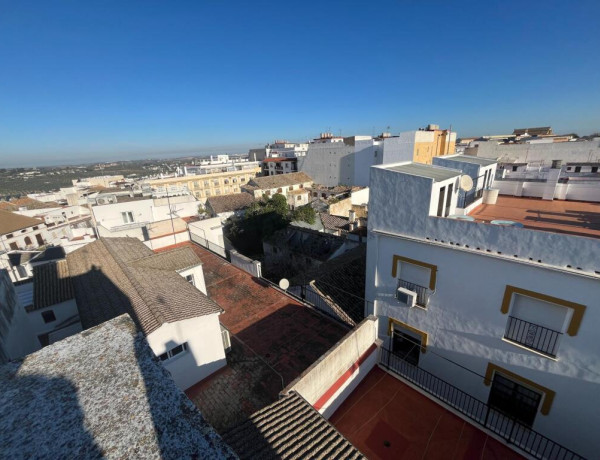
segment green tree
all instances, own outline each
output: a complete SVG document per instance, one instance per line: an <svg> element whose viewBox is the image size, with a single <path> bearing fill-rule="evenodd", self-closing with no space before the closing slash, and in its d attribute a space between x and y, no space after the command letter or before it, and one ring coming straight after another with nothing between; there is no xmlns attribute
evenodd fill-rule
<svg viewBox="0 0 600 460"><path fill-rule="evenodd" d="M298 221L302 221L306 222L311 225L315 223L316 217L316 213L314 209L309 205L305 205L295 209L292 213L292 219Z"/></svg>

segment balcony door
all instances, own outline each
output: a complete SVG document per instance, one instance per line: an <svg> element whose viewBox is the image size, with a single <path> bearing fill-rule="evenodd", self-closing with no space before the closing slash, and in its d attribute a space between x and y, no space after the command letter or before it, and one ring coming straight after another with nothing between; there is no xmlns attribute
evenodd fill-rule
<svg viewBox="0 0 600 460"><path fill-rule="evenodd" d="M392 349L395 355L412 365L418 366L422 343L421 338L415 334L411 334L395 325L394 327L392 337Z"/></svg>
<svg viewBox="0 0 600 460"><path fill-rule="evenodd" d="M490 407L517 420L524 425L531 427L535 419L541 399L541 394L514 381L497 373L494 376L489 397L488 404Z"/></svg>

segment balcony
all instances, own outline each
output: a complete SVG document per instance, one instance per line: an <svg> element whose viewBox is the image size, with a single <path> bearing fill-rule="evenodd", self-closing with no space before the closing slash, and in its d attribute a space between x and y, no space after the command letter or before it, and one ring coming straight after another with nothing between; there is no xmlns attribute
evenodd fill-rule
<svg viewBox="0 0 600 460"><path fill-rule="evenodd" d="M428 288L402 279L398 279L398 283L397 288L404 288L416 292L417 296L416 304L421 307L426 308L428 303L429 297L429 290Z"/></svg>
<svg viewBox="0 0 600 460"><path fill-rule="evenodd" d="M401 377L446 405L465 416L477 425L492 432L504 440L507 444L511 444L521 452L535 459L584 460L581 456L538 432L514 418L467 393L427 371L406 361L403 356L382 346L379 365Z"/></svg>
<svg viewBox="0 0 600 460"><path fill-rule="evenodd" d="M562 333L530 322L525 321L515 317L510 316L504 338L508 340L553 358L555 358Z"/></svg>

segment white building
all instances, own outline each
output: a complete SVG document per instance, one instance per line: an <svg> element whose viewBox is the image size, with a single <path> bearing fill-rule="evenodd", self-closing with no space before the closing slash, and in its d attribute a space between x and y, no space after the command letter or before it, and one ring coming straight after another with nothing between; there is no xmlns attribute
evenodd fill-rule
<svg viewBox="0 0 600 460"><path fill-rule="evenodd" d="M310 188L313 184L313 179L303 172L289 174L261 177L256 177L250 180L247 185L242 186L242 190L253 195L256 200L263 198L263 196L270 197L276 194L281 194L287 197L288 206L292 209L308 204L310 196Z"/></svg>
<svg viewBox="0 0 600 460"><path fill-rule="evenodd" d="M136 238L102 238L68 255L67 262L82 325L85 330L127 312L145 335L149 345L162 362L180 388L184 390L211 374L226 364L222 333L219 322L219 316L223 310L207 296L201 261L189 246L155 254Z"/></svg>
<svg viewBox="0 0 600 460"><path fill-rule="evenodd" d="M47 232L46 225L42 220L20 215L9 211L0 210L0 250L4 251L24 249L31 250L35 249L46 244L47 240Z"/></svg>
<svg viewBox="0 0 600 460"><path fill-rule="evenodd" d="M575 212L597 209L596 204L500 197L497 204L485 204L458 218L451 218L461 213L457 206L461 171L433 166L402 163L371 168L366 293L366 313L380 317L379 337L405 361L431 373L492 407L487 418L480 421L502 437L507 429L520 434L524 444L539 438L526 436L535 431L585 456L594 457L600 446L596 425L599 406L596 395L600 379L600 343L596 337L600 313L595 307L600 297L600 229L573 218ZM564 422L577 419L577 424Z"/></svg>
<svg viewBox="0 0 600 460"><path fill-rule="evenodd" d="M299 160L298 169L307 173L313 178L315 182L327 186L346 185L369 186L369 168L374 165L389 164L402 161L414 161L424 163L431 163L433 157L440 155L453 154L456 134L445 130L440 130L434 125L426 129L409 131L393 136L388 133L382 133L380 137L364 136L354 136L342 138L328 137L314 140L309 146L306 157Z"/></svg>
<svg viewBox="0 0 600 460"><path fill-rule="evenodd" d="M549 165L543 165L538 162L533 164L523 163L505 163L499 164L495 185L498 189L500 194L516 196L533 197L537 198L600 202L600 183L599 162L568 162L564 164L560 161L556 161Z"/></svg>
<svg viewBox="0 0 600 460"><path fill-rule="evenodd" d="M114 196L105 204L97 203L92 209L99 236L112 237L122 237L126 236L137 238L141 241L147 241L167 235L185 231L187 227L182 219L188 217L197 216L200 203L193 195L182 195L167 198L131 197L127 196L119 197Z"/></svg>
<svg viewBox="0 0 600 460"><path fill-rule="evenodd" d="M36 344L35 336L31 330L28 321L23 305L22 305L6 270L0 268L0 364L11 360L15 360L35 351L41 347Z"/></svg>
<svg viewBox="0 0 600 460"><path fill-rule="evenodd" d="M591 140L583 140L571 142L536 143L502 143L492 140L488 141L476 140L471 142L466 150L465 154L488 158L497 159L499 163L510 163L517 162L550 166L553 160L560 160L564 163L569 162L600 162L600 138L595 138Z"/></svg>

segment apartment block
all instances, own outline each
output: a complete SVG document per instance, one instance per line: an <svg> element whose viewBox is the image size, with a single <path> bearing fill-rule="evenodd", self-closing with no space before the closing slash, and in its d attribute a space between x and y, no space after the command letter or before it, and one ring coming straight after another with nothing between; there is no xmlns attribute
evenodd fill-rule
<svg viewBox="0 0 600 460"><path fill-rule="evenodd" d="M369 206L366 295L366 314L379 317L378 335L392 360L398 358L407 373L432 375L420 384L429 392L436 392L430 386L441 380L453 386L462 399L454 401L454 407L489 430L537 457L569 458L573 451L592 458L600 447L594 430L599 408L595 395L600 379L593 369L599 365L600 348L596 331L600 316L594 307L600 297L600 225L592 218L600 211L598 204L500 196L470 209L461 208L459 196L466 167L458 162L454 168L406 163L372 167ZM545 453L541 441L562 444L561 456ZM578 424L566 424L564 420L576 420Z"/></svg>
<svg viewBox="0 0 600 460"><path fill-rule="evenodd" d="M200 201L204 203L208 197L213 196L226 195L240 192L242 186L246 184L253 178L260 174L260 167L254 167L247 169L237 169L232 171L220 172L212 172L208 174L170 178L150 180L146 183L153 187L164 186L171 186L184 187Z"/></svg>

